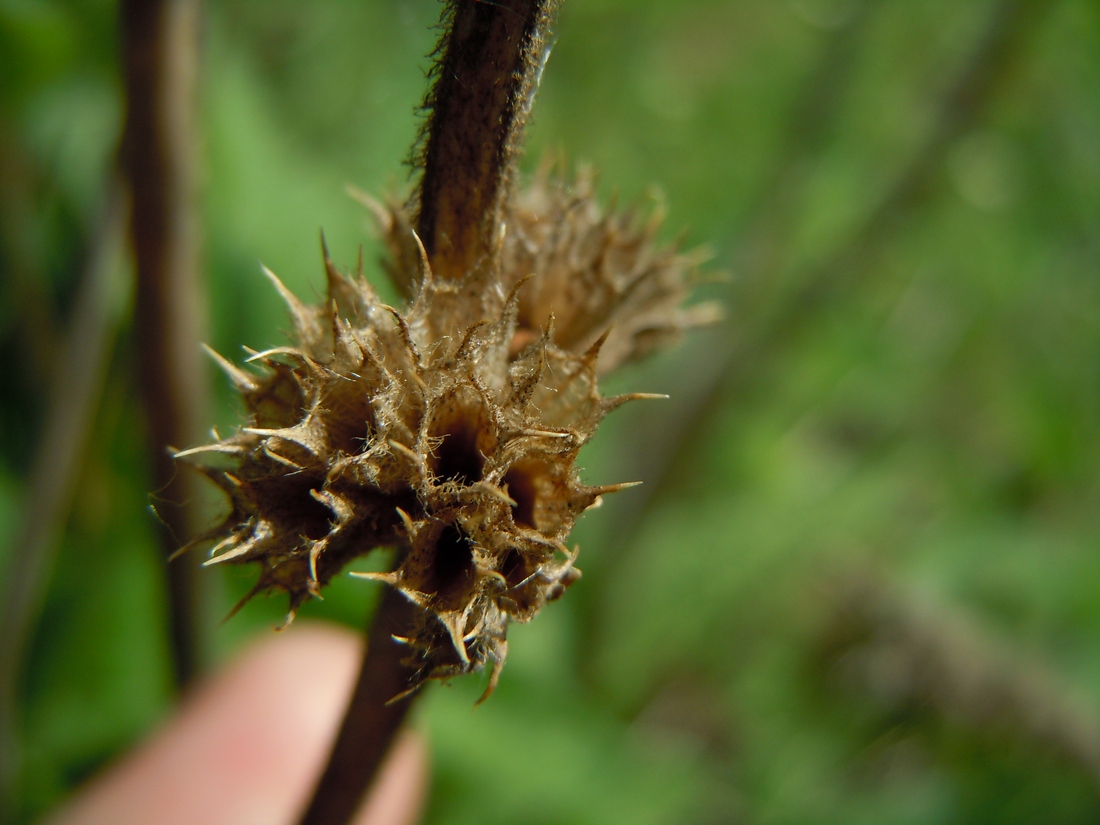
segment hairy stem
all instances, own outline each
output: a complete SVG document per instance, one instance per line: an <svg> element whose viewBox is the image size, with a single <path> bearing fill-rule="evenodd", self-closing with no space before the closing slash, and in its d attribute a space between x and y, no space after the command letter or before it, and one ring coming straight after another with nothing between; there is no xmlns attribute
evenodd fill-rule
<svg viewBox="0 0 1100 825"><path fill-rule="evenodd" d="M436 277L457 280L476 272L492 272L500 234L501 217L511 183L521 135L548 51L549 29L560 0L451 0L445 9L433 83L424 103L429 115L421 135L417 163L421 168L416 226ZM413 701L413 694L391 703L413 683L415 672L401 663L406 652L391 637L411 634L420 611L395 590L386 590L376 612L360 677L327 765L300 825L345 825L356 812Z"/></svg>
<svg viewBox="0 0 1100 825"><path fill-rule="evenodd" d="M155 489L167 506L158 508L165 527L161 537L166 557L195 533L201 508L179 506L201 494L198 477L178 472L168 448L192 446L202 438L208 396L199 348L204 328L198 270L198 225L195 207L194 138L194 97L200 5L198 0L124 0L120 9L123 38L125 91L128 105L121 158L130 184L132 204L131 233L137 271L135 318L138 342L140 390L146 413ZM177 681L184 685L195 673L202 657L203 618L198 595L198 558L187 554L168 567L171 645Z"/></svg>
<svg viewBox="0 0 1100 825"><path fill-rule="evenodd" d="M419 610L396 590L386 587L370 627L367 646L360 674L327 765L318 783L311 801L300 821L301 825L343 825L351 820L374 778L417 694L408 695L394 702L389 701L407 690L416 673L401 663L408 650L394 640L393 636L410 635Z"/></svg>
<svg viewBox="0 0 1100 825"><path fill-rule="evenodd" d="M548 31L560 0L501 0L492 3L475 0L452 0L444 16L445 33L436 51L439 61L434 70L435 81L424 104L430 113L421 137L419 162L423 170L420 184L417 229L437 277L457 279L491 262L499 233L501 212L509 188L520 137L548 50Z"/></svg>

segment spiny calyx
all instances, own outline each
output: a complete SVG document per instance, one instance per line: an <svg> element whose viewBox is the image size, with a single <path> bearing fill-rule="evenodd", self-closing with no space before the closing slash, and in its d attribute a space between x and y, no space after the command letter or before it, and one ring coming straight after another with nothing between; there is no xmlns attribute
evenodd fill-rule
<svg viewBox="0 0 1100 825"><path fill-rule="evenodd" d="M352 560L381 547L397 549L397 565L391 572L354 574L386 582L422 609L419 622L404 640L418 679L444 678L493 663L493 684L505 657L507 623L527 621L577 579L576 552L565 543L577 517L605 494L629 485L588 486L579 479L576 456L609 411L641 394L601 397L596 377L714 315L712 308L680 309L696 259L653 244L654 225L602 214L584 178L573 191L545 175L507 207L494 255L459 279L436 279L404 209L370 202L391 253L387 269L409 302L403 311L386 305L362 276L341 274L325 253L328 299L323 305L304 305L268 271L291 311L295 345L252 354L245 370L214 354L247 406L248 424L224 440L176 454L199 468L225 492L231 508L225 520L197 541L214 543L209 563L257 563L261 573L252 593L283 589L290 597L289 618Z"/></svg>

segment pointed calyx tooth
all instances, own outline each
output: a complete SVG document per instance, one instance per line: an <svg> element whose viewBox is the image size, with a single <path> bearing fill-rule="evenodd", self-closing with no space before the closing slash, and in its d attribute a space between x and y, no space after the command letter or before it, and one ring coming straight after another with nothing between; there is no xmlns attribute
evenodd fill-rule
<svg viewBox="0 0 1100 825"><path fill-rule="evenodd" d="M220 455L229 456L242 454L245 450L241 447L230 443L220 442L215 444L203 445L185 450L173 452L172 457L177 460L183 460L201 457L205 458L211 455Z"/></svg>
<svg viewBox="0 0 1100 825"><path fill-rule="evenodd" d="M398 580L393 572L385 573L367 571L367 572L352 571L348 574L353 577L372 581L376 581L391 585L396 585Z"/></svg>
<svg viewBox="0 0 1100 825"><path fill-rule="evenodd" d="M483 693L475 703L475 707L486 701L495 691L498 685L500 676L504 663L507 651L507 642L502 642L500 646L499 658L492 659L492 666L488 683Z"/></svg>
<svg viewBox="0 0 1100 825"><path fill-rule="evenodd" d="M238 391L243 393L254 391L257 386L256 379L233 364L209 346L203 342L202 347L204 351L230 379Z"/></svg>
<svg viewBox="0 0 1100 825"><path fill-rule="evenodd" d="M613 484L597 486L590 489L598 495L603 495L616 493L642 485L643 481L634 481L632 482L625 482Z"/></svg>
<svg viewBox="0 0 1100 825"><path fill-rule="evenodd" d="M481 491L503 503L513 508L518 507L518 503L500 488L488 482L477 482L476 488Z"/></svg>
<svg viewBox="0 0 1100 825"><path fill-rule="evenodd" d="M210 566L233 560L242 556L249 552L259 543L259 539L254 538L247 541L239 541L238 536L231 536L216 544L211 551L211 558L204 562L202 566ZM235 543L239 543L221 555L217 555L220 550Z"/></svg>
<svg viewBox="0 0 1100 825"><path fill-rule="evenodd" d="M416 535L418 531L410 515L402 509L399 506L396 511L400 518L406 534L410 539L415 539Z"/></svg>
<svg viewBox="0 0 1100 825"><path fill-rule="evenodd" d="M261 264L261 270L274 285L286 304L293 319L296 321L307 316L308 312L305 305L298 299L266 265Z"/></svg>

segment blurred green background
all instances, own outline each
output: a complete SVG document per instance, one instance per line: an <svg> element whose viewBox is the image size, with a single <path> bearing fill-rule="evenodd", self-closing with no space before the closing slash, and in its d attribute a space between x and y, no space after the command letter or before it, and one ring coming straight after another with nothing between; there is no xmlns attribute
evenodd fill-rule
<svg viewBox="0 0 1100 825"><path fill-rule="evenodd" d="M610 381L611 388L671 394L673 399L616 412L581 458L588 482L646 481L585 518L575 534L585 578L530 626L515 626L499 692L472 712L483 677L431 688L416 714L435 755L428 823L1071 823L1100 821L1100 8L1094 0L567 0L528 136L527 171L548 151L597 168L604 198L644 203L656 184L669 215L666 237L709 247L725 279L700 290L727 303L727 322ZM381 248L344 186L403 194L439 7L433 0L207 0L201 86L202 217L211 345L229 356L282 343L288 324L278 298L258 273L261 260L307 299L323 287L317 231L324 229L335 261L352 266L361 244L374 282ZM44 408L82 268L92 246L122 121L116 10L108 0L0 0L0 354L0 566L10 561ZM174 699L165 624L163 564L152 521L131 324L122 321L21 687L25 757L19 821L31 821L169 713ZM378 587L342 578L302 615L363 626ZM281 620L284 602L258 599L213 635L219 659ZM220 618L253 581L250 570L217 570L211 612ZM209 420L231 430L240 407L211 367L216 403Z"/></svg>

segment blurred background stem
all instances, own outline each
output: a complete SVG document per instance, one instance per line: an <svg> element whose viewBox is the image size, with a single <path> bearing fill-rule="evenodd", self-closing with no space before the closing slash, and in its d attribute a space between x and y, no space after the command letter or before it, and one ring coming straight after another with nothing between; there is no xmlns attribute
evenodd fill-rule
<svg viewBox="0 0 1100 825"><path fill-rule="evenodd" d="M958 609L932 603L865 570L847 577L829 594L833 609L820 637L822 674L833 687L855 694L857 700L868 700L899 715L932 713L961 726L979 730L1007 729L1077 766L1100 791L1100 717L1091 702L1044 663L1018 647L1008 646Z"/></svg>
<svg viewBox="0 0 1100 825"><path fill-rule="evenodd" d="M19 525L13 539L0 602L0 787L0 817L13 817L18 804L18 787L21 761L20 698L24 658L40 617L60 541L75 494L77 479L96 413L115 334L128 301L121 260L127 213L125 191L120 181L114 178L107 187L107 194L85 266L68 334L55 362L52 390L42 435L36 449Z"/></svg>
<svg viewBox="0 0 1100 825"><path fill-rule="evenodd" d="M120 9L127 108L121 160L130 186L132 205L130 229L137 276L135 311L140 390L145 413L157 511L162 522L161 541L165 559L200 531L207 514L193 503L203 490L199 476L175 465L170 450L194 446L203 438L208 414L208 391L199 346L205 338L204 299L199 267L199 224L196 199L196 86L201 9L199 0L124 0ZM207 626L209 610L204 608L202 593L209 577L199 577L200 556L186 553L168 566L169 627L175 679L180 686L190 682L208 655Z"/></svg>
<svg viewBox="0 0 1100 825"><path fill-rule="evenodd" d="M96 415L114 337L128 300L120 279L123 242L128 222L137 271L136 324L138 329L141 391L147 412L155 489L166 501L182 503L195 496L195 480L175 473L167 447L191 444L201 437L207 402L197 343L203 338L197 250L198 227L194 197L194 102L199 4L172 2L128 2L121 7L128 113L119 160L123 175L113 175L106 192L65 342L52 359L54 379L45 424L36 449L20 525L14 536L0 610L0 787L4 816L16 817L21 756L19 701L23 661L38 623L57 552ZM185 560L169 567L168 580L171 649L176 683L183 685L196 673L204 654L204 620L194 576L195 560ZM162 507L167 530L162 531L164 559L195 529L181 508Z"/></svg>

